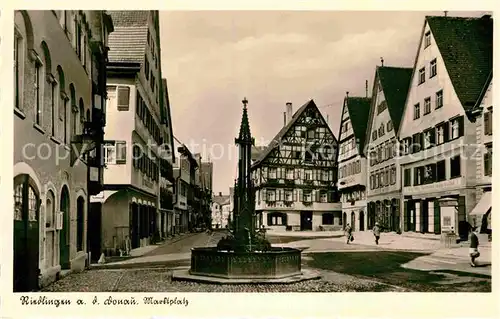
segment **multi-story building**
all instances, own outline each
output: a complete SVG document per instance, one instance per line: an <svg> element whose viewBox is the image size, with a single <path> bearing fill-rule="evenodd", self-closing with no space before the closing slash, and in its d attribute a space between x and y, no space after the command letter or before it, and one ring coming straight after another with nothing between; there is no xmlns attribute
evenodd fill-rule
<svg viewBox="0 0 500 319"><path fill-rule="evenodd" d="M39 11L15 11L14 40L14 231L13 281L14 291L32 291L53 281L65 270L79 271L84 269L87 259L87 216L89 196L101 187L102 179L99 149L103 130L102 112L104 111L106 50L108 33L113 31L112 19L103 11Z"/></svg>
<svg viewBox="0 0 500 319"><path fill-rule="evenodd" d="M399 165L397 157L399 144L395 133L398 131L412 73L412 69L408 68L381 66L377 66L375 73L370 112L367 126L364 152L367 156L367 168L366 172L368 180L366 193L367 199L367 229L371 229L375 222L379 223L383 230L400 232L400 207L401 187Z"/></svg>
<svg viewBox="0 0 500 319"><path fill-rule="evenodd" d="M175 180L173 172L173 164L175 159L174 152L174 145L170 104L166 79L162 79L163 90L164 94L164 120L160 126L161 135L160 140L163 145L162 150L159 155L159 168L160 174L159 179L158 198L159 202L158 227L160 238L164 238L168 236L172 235L173 225L174 220L173 199L174 186Z"/></svg>
<svg viewBox="0 0 500 319"><path fill-rule="evenodd" d="M110 11L115 27L109 38L109 61L107 71L107 85L108 107L106 114L106 124L104 155L106 168L104 174L104 190L94 198L93 213L100 217L101 231L100 247L103 252L111 254L148 245L158 239L158 201L160 171L159 166L159 159L162 152L162 135L160 127L165 123L164 93L161 78L159 19L159 11ZM97 259L100 252L91 253Z"/></svg>
<svg viewBox="0 0 500 319"><path fill-rule="evenodd" d="M202 206L203 226L208 227L212 224L211 217L212 196L213 192L212 193L213 175L213 162L200 162L200 173L202 189Z"/></svg>
<svg viewBox="0 0 500 319"><path fill-rule="evenodd" d="M419 44L409 91L399 131L399 136L402 146L401 169L403 173L403 183L402 192L404 203L402 223L404 231L431 233L455 232L463 239L467 238L469 229L469 214L476 204L477 165L475 158L478 152L476 132L475 116L472 111L480 99L492 70L493 22L490 16L484 16L480 18L470 18L439 16L430 16L425 19Z"/></svg>
<svg viewBox="0 0 500 319"><path fill-rule="evenodd" d="M230 200L229 195L223 195L221 191L217 196L213 196L212 210L211 215L212 228L215 229L225 228L228 224L229 213L230 207Z"/></svg>
<svg viewBox="0 0 500 319"><path fill-rule="evenodd" d="M366 195L367 171L366 158L364 152L364 147L368 120L370 109L371 98L363 97L349 97L348 93L344 100L340 125L338 163L339 170L338 175L338 189L340 194L342 211L342 220L341 224L345 227L348 223L354 230L364 231L366 228Z"/></svg>
<svg viewBox="0 0 500 319"><path fill-rule="evenodd" d="M174 233L177 234L187 232L192 224L195 207L194 194L195 176L195 172L198 167L198 163L195 157L185 145L183 145L177 148L180 155L175 164L174 173L175 180L174 207L175 218L174 223Z"/></svg>
<svg viewBox="0 0 500 319"><path fill-rule="evenodd" d="M492 169L493 161L492 154L493 132L492 128L493 120L493 102L492 98L493 92L492 72L484 89L480 96L479 102L474 108L472 113L477 114L476 125L476 133L477 147L481 150L479 158L476 159L476 176L477 180L476 191L476 197L477 203L470 214L471 220L470 222L472 226L480 227L480 233L491 234L492 229L491 218L492 196Z"/></svg>
<svg viewBox="0 0 500 319"><path fill-rule="evenodd" d="M341 229L341 207L338 201L336 188L337 172L337 140L313 100L310 100L302 106L293 115L291 103L286 103L285 122L283 127L267 147L252 164L252 176L256 193L256 209L258 226L265 225L270 228L300 230Z"/></svg>

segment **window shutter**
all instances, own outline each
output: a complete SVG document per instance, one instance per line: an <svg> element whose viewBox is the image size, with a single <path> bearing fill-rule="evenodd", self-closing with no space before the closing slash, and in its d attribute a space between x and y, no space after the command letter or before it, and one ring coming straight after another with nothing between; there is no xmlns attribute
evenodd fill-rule
<svg viewBox="0 0 500 319"><path fill-rule="evenodd" d="M117 107L118 111L128 111L129 109L129 102L130 88L128 87L118 87L117 94L118 98L117 99Z"/></svg>
<svg viewBox="0 0 500 319"><path fill-rule="evenodd" d="M458 118L459 130L459 137L465 136L464 135L464 117L463 115Z"/></svg>
<svg viewBox="0 0 500 319"><path fill-rule="evenodd" d="M419 167L415 167L417 168L414 168L414 186L419 185L418 180L418 173Z"/></svg>
<svg viewBox="0 0 500 319"><path fill-rule="evenodd" d="M484 134L487 135L491 134L491 121L492 119L491 114L490 112L486 112L485 114L484 112Z"/></svg>
<svg viewBox="0 0 500 319"><path fill-rule="evenodd" d="M445 128L443 128L444 136L443 134L444 139L444 143L448 142L449 141L450 129L449 122L445 122L447 123L444 123L443 127Z"/></svg>

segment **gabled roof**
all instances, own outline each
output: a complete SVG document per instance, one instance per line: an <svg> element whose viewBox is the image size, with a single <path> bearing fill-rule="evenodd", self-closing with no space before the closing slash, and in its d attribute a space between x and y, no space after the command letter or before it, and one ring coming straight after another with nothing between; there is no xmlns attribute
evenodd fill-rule
<svg viewBox="0 0 500 319"><path fill-rule="evenodd" d="M312 107L316 108L321 117L322 120L325 124L326 122L323 116L312 99L311 99L299 108L293 115L291 120L284 126L281 129L278 133L263 151L259 155L255 161L252 165L252 167L256 166L262 162L271 152L274 148L278 146L284 137L290 129L294 126L297 121L308 107ZM328 130L333 137L336 142L335 136L333 133L327 123Z"/></svg>
<svg viewBox="0 0 500 319"><path fill-rule="evenodd" d="M108 53L108 59L110 63L143 63L147 43L148 31L148 20L150 11L108 11L114 23L114 31L109 35L108 44L110 49Z"/></svg>
<svg viewBox="0 0 500 319"><path fill-rule="evenodd" d="M359 149L360 153L363 153L364 146L366 134L366 130L369 117L370 109L371 98L359 97L346 97L344 100L344 107L347 106L348 111L355 138L359 141Z"/></svg>
<svg viewBox="0 0 500 319"><path fill-rule="evenodd" d="M395 132L397 132L402 118L407 95L410 87L413 68L393 67L379 66L376 71L382 87L387 106Z"/></svg>
<svg viewBox="0 0 500 319"><path fill-rule="evenodd" d="M465 111L469 111L475 104L481 94L486 81L492 69L493 61L493 19L488 16L480 18L449 17L439 16L427 16L426 20L430 28L438 48L442 56L451 81L457 95Z"/></svg>
<svg viewBox="0 0 500 319"><path fill-rule="evenodd" d="M229 195L221 195L223 196L218 195L213 197L213 202L218 204L221 205L228 205L229 203Z"/></svg>

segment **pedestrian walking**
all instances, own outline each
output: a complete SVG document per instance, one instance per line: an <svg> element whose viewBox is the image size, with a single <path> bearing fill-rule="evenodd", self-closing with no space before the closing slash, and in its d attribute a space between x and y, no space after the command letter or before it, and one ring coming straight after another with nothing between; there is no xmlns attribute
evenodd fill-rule
<svg viewBox="0 0 500 319"><path fill-rule="evenodd" d="M347 242L346 243L348 244L355 239L354 238L352 235L352 228L348 223L345 228L345 234L347 238Z"/></svg>
<svg viewBox="0 0 500 319"><path fill-rule="evenodd" d="M376 245L378 245L380 237L380 227L378 222L376 222L375 225L372 230L375 237L375 241Z"/></svg>
<svg viewBox="0 0 500 319"><path fill-rule="evenodd" d="M470 245L469 252L471 260L471 263L470 263L472 267L476 267L475 259L479 257L480 255L478 248L479 244L478 233L477 235L478 229L479 228L475 227L474 227L470 235Z"/></svg>

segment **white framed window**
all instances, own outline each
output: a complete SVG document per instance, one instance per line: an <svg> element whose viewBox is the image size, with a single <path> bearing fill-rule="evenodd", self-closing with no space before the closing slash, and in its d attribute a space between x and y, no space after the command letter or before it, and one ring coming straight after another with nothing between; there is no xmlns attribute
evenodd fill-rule
<svg viewBox="0 0 500 319"><path fill-rule="evenodd" d="M303 201L306 202L311 202L312 200L312 195L311 191L304 191L303 196Z"/></svg>
<svg viewBox="0 0 500 319"><path fill-rule="evenodd" d="M440 125L442 126L438 126L436 130L436 141L438 145L444 143L444 126Z"/></svg>
<svg viewBox="0 0 500 319"><path fill-rule="evenodd" d="M294 169L290 168L287 168L286 171L286 179L291 180L295 179L294 178Z"/></svg>
<svg viewBox="0 0 500 319"><path fill-rule="evenodd" d="M426 131L425 133L424 131L424 143L423 147L426 148L430 147L431 143L431 133L430 131Z"/></svg>
<svg viewBox="0 0 500 319"><path fill-rule="evenodd" d="M425 98L424 103L424 115L429 114L431 111L431 99L432 98L429 97Z"/></svg>
<svg viewBox="0 0 500 319"><path fill-rule="evenodd" d="M437 61L438 60L434 59L430 62L430 76L431 78L437 75Z"/></svg>
<svg viewBox="0 0 500 319"><path fill-rule="evenodd" d="M419 71L419 84L421 84L425 82L425 66L423 69L422 67Z"/></svg>
<svg viewBox="0 0 500 319"><path fill-rule="evenodd" d="M293 195L292 191L288 190L287 189L284 193L285 199L285 201L290 202L292 201Z"/></svg>
<svg viewBox="0 0 500 319"><path fill-rule="evenodd" d="M459 124L459 120L457 119L455 119L451 121L451 139L454 139L459 137L459 129L460 125Z"/></svg>
<svg viewBox="0 0 500 319"><path fill-rule="evenodd" d="M267 201L274 202L276 199L276 190L267 190L266 195L266 199Z"/></svg>
<svg viewBox="0 0 500 319"><path fill-rule="evenodd" d="M270 167L268 173L270 174L268 175L270 179L276 179L277 177L277 168L273 167Z"/></svg>
<svg viewBox="0 0 500 319"><path fill-rule="evenodd" d="M307 180L312 180L312 171L310 170L305 170L304 173L304 179Z"/></svg>
<svg viewBox="0 0 500 319"><path fill-rule="evenodd" d="M103 146L104 154L104 161L106 164L110 164L112 165L116 164L116 148L114 144L107 144Z"/></svg>
<svg viewBox="0 0 500 319"><path fill-rule="evenodd" d="M426 48L431 45L431 32L429 31L425 33L424 40L424 48Z"/></svg>
<svg viewBox="0 0 500 319"><path fill-rule="evenodd" d="M404 154L408 154L409 152L410 140L408 139L404 139L403 142L403 150Z"/></svg>
<svg viewBox="0 0 500 319"><path fill-rule="evenodd" d="M327 193L325 192L321 192L320 195L320 202L325 203L327 202Z"/></svg>
<svg viewBox="0 0 500 319"><path fill-rule="evenodd" d="M443 91L441 90L437 92L436 91L436 96L435 109L441 108L443 105Z"/></svg>
<svg viewBox="0 0 500 319"><path fill-rule="evenodd" d="M414 105L414 120L419 119L420 117L420 103L418 103Z"/></svg>

